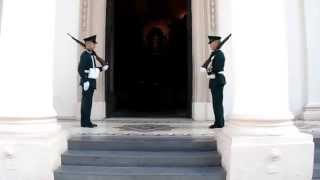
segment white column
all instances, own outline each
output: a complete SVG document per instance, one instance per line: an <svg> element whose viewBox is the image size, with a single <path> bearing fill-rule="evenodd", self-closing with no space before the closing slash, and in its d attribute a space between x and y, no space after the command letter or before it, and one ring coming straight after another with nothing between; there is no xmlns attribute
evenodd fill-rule
<svg viewBox="0 0 320 180"><path fill-rule="evenodd" d="M223 164L228 173L227 180L282 180L286 179L295 180L308 180L312 179L313 156L313 143L312 136L300 133L293 123L293 114L289 111L288 92L288 51L286 17L286 0L270 0L266 1L246 0L234 0L232 3L232 36L234 71L235 80L234 89L234 104L232 113L230 117L230 122L227 127L220 131L218 140L219 150L222 154L223 160Z"/></svg>
<svg viewBox="0 0 320 180"><path fill-rule="evenodd" d="M214 27L214 0L192 0L192 50L193 72L193 86L192 115L192 119L197 121L208 120L212 120L213 118L212 104L209 102L210 96L208 86L208 82L207 78L204 74L200 72L200 68L203 63L209 55L208 38L207 39L208 34L212 34Z"/></svg>
<svg viewBox="0 0 320 180"><path fill-rule="evenodd" d="M80 114L80 108L77 108L78 96L78 89L81 89L79 82L79 76L77 70L80 57L79 50L82 48L70 38L66 35L67 31L76 37L79 37L80 21L80 0L67 1L65 0L56 0L56 9L55 24L55 29L54 62L54 73L53 81L54 94L53 103L59 119L75 119L77 114ZM80 90L79 93L80 96Z"/></svg>
<svg viewBox="0 0 320 180"><path fill-rule="evenodd" d="M320 120L320 73L319 69L320 65L320 54L319 49L320 43L320 25L319 21L320 17L320 10L319 12L320 5L320 1L316 0L310 0L304 1L305 9L305 15L306 33L307 55L307 78L308 76L307 85L307 103L305 107L303 115L303 119L308 120Z"/></svg>
<svg viewBox="0 0 320 180"><path fill-rule="evenodd" d="M66 148L66 142L63 134L59 126L56 121L56 113L53 107L53 68L55 0L30 0L26 1L16 0L3 0L0 40L0 103L0 180L53 180L53 171L60 163L60 153Z"/></svg>

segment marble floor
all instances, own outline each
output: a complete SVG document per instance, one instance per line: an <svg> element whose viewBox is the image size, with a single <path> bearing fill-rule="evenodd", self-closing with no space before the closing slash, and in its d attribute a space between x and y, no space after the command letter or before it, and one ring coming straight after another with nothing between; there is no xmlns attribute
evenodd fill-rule
<svg viewBox="0 0 320 180"><path fill-rule="evenodd" d="M97 128L81 128L79 120L60 120L58 121L67 135L69 136L86 135L92 135L101 136L105 135L110 136L120 136L118 135L131 136L135 135L144 136L212 136L214 137L217 130L208 129L208 127L213 121L193 121L190 119L172 119L168 118L164 119L159 118L155 119L145 118L146 119L140 118L138 119L134 118L130 118L126 119L120 118L122 119L111 119L95 121L93 122L99 125ZM320 121L295 121L296 126L303 132L312 134L316 137L320 137Z"/></svg>

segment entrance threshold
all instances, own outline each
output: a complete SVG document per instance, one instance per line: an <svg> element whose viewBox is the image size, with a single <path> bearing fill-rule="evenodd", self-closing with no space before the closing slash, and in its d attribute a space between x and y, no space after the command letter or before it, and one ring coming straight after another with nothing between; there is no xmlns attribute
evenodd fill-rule
<svg viewBox="0 0 320 180"><path fill-rule="evenodd" d="M103 121L108 122L125 123L190 123L195 121L191 118L171 118L153 117L145 117L141 118L131 117L113 117L111 118L107 118L103 119Z"/></svg>

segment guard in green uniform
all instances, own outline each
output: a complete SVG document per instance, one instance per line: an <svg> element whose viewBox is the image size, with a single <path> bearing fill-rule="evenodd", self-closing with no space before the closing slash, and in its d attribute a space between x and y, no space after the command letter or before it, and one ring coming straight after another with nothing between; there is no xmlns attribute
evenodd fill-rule
<svg viewBox="0 0 320 180"><path fill-rule="evenodd" d="M223 97L223 89L226 83L225 77L223 73L224 69L225 61L225 57L223 52L219 49L221 41L221 37L217 36L208 36L209 40L209 44L212 51L210 56L208 60L207 59L208 64L204 67L206 72L209 79L209 87L211 91L212 97L212 101L215 118L215 123L208 128L214 129L212 128L223 128L224 126L224 118Z"/></svg>
<svg viewBox="0 0 320 180"><path fill-rule="evenodd" d="M95 35L84 39L85 43L85 48L86 48L81 55L79 64L78 68L78 72L81 78L80 83L82 87L81 113L81 127L89 128L93 128L98 126L97 125L92 123L90 117L91 117L92 101L93 95L96 88L96 79L98 79L99 75L100 72L108 69L108 65L105 65L101 67L96 67L96 62L97 58L94 50L97 43L96 41L96 37Z"/></svg>

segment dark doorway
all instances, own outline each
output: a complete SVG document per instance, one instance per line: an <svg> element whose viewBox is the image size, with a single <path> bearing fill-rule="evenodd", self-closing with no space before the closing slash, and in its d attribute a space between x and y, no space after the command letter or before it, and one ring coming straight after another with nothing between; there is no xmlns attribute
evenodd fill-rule
<svg viewBox="0 0 320 180"><path fill-rule="evenodd" d="M106 57L110 62L110 71L107 72L106 85L106 99L107 117L191 117L192 89L192 69L191 6L191 0L107 0Z"/></svg>

